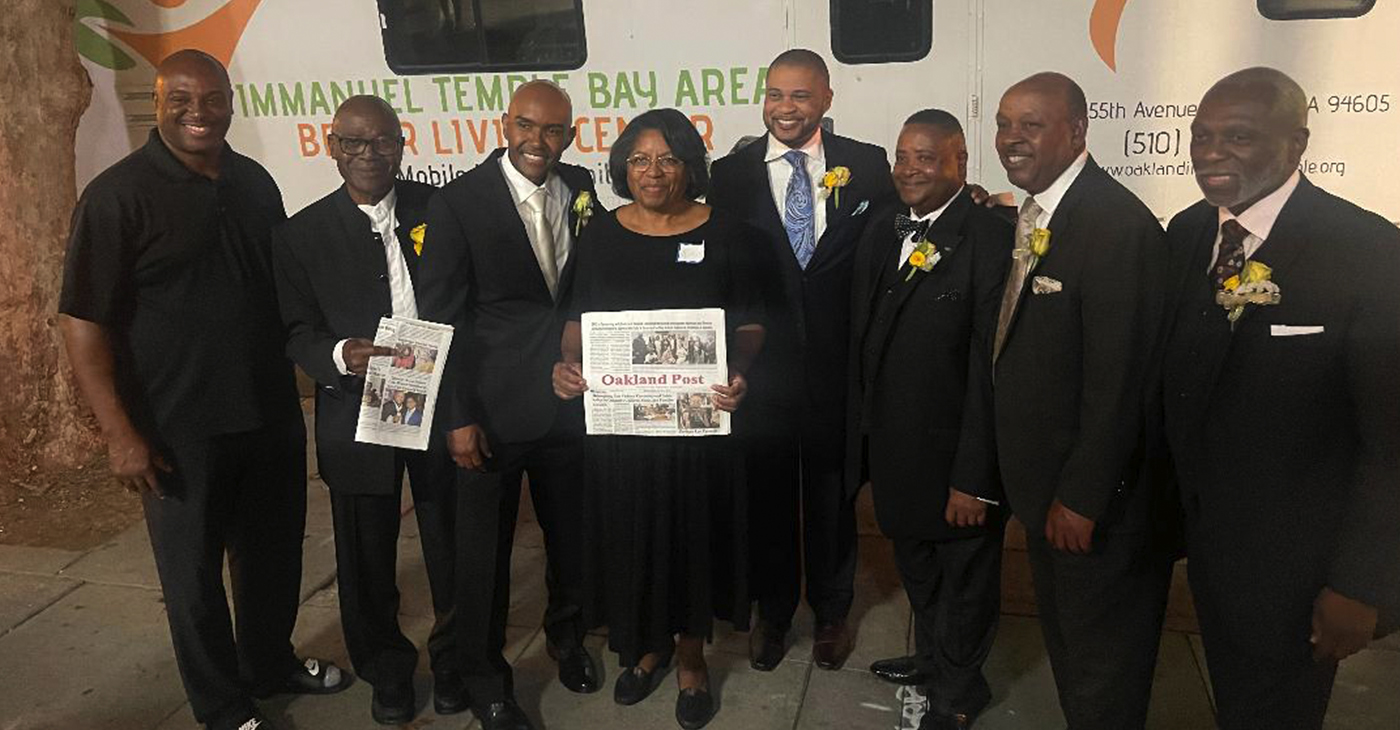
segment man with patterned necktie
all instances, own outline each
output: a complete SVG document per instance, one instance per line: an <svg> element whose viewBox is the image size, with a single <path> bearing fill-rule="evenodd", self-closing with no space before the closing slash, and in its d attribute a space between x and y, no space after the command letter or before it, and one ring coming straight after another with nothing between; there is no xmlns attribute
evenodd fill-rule
<svg viewBox="0 0 1400 730"><path fill-rule="evenodd" d="M775 668L786 651L786 637L797 606L805 567L808 602L816 616L813 659L821 669L838 669L852 650L851 634L844 624L853 600L856 557L854 493L843 485L846 385L848 366L851 269L854 249L868 221L867 208L892 192L886 150L823 130L820 124L833 99L828 69L820 56L804 48L781 53L767 69L763 117L768 133L713 164L710 204L735 214L767 235L763 244L770 263L768 340L750 372L751 397L734 427L749 443L750 539L753 593L758 603L759 621L750 639L751 665L766 672Z"/></svg>
<svg viewBox="0 0 1400 730"><path fill-rule="evenodd" d="M1308 97L1293 79L1272 68L1250 68L1225 77L1207 92L1192 123L1191 157L1205 199L1175 217L1167 231L1172 259L1168 280L1173 324L1163 357L1166 428L1185 506L1190 577L1222 729L1267 728L1314 730L1322 726L1338 662L1365 647L1400 595L1400 463L1400 387L1393 373L1400 351L1400 232L1386 220L1319 189L1297 170L1308 143Z"/></svg>
<svg viewBox="0 0 1400 730"><path fill-rule="evenodd" d="M996 148L1011 182L1029 194L1020 208L1014 250L995 333L993 367L998 455L1004 488L1012 510L1025 527L1040 619L1064 714L1072 730L1129 730L1144 726L1170 575L1171 553L1157 544L1158 499L1147 454L1146 381L1162 307L1160 284L1166 253L1161 225L1140 201L1093 162L1086 149L1087 105L1081 88L1066 76L1041 72L1014 85L1003 95L996 117Z"/></svg>

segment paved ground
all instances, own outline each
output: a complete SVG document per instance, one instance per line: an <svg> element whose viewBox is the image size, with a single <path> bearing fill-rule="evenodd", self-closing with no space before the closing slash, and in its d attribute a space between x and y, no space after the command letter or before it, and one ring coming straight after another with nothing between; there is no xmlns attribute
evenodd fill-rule
<svg viewBox="0 0 1400 730"><path fill-rule="evenodd" d="M176 671L144 524L138 524L106 544L85 553L0 546L0 730L183 730L194 727ZM864 669L873 659L903 654L909 645L910 614L895 574L888 545L874 532L867 505L863 512L857 607L858 646L844 671L822 671L810 665L810 615L799 616L797 643L777 671L762 674L747 667L745 635L718 634L709 656L722 710L710 728L743 730L897 729L917 727L918 696L876 680ZM515 551L508 655L515 663L519 699L541 728L564 730L603 728L673 728L674 679L638 707L620 708L611 701L611 686L592 696L571 695L558 684L538 626L544 609L542 542L529 510L525 509ZM988 668L996 699L977 727L989 730L1055 730L1063 725L1036 620L1008 614L1003 621ZM300 650L347 664L339 630L329 507L323 485L313 480L305 545L304 601L295 639ZM1329 717L1328 730L1392 730L1400 725L1400 639L1393 637L1343 664ZM1168 630L1163 637L1149 728L1156 730L1193 730L1212 727L1211 703L1197 636ZM376 727L368 716L370 687L361 682L338 696L275 701L265 707L283 727L308 730ZM421 648L432 620L412 512L405 516L400 553L403 624ZM441 718L428 709L406 728L452 730L478 727L469 714ZM616 672L615 658L603 652L603 636L589 638L610 679ZM420 664L419 702L426 705L429 691L426 664ZM1025 569L1014 553L1008 556L1008 576ZM1019 610L1014 595L1007 610Z"/></svg>

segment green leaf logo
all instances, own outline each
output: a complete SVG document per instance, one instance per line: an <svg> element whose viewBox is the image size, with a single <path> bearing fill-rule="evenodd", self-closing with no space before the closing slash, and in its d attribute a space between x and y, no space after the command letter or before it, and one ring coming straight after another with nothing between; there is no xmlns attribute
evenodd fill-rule
<svg viewBox="0 0 1400 730"><path fill-rule="evenodd" d="M131 26L132 22L120 9L103 0L78 0L75 9L74 34L75 45L79 54L90 61L103 67L119 71L129 69L136 65L133 58L106 38L100 35L83 21L87 18L98 18Z"/></svg>

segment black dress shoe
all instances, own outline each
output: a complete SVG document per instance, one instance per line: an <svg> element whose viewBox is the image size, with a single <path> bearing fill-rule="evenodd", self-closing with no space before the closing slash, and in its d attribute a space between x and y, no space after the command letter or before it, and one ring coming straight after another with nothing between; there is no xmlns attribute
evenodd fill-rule
<svg viewBox="0 0 1400 730"><path fill-rule="evenodd" d="M383 684L374 686L372 695L371 714L374 721L383 725L399 725L412 721L415 714L415 692L411 682L399 682L401 683Z"/></svg>
<svg viewBox="0 0 1400 730"><path fill-rule="evenodd" d="M480 722L482 730L534 730L532 723L518 705L512 699L501 702L494 703L478 711L474 709L474 713Z"/></svg>
<svg viewBox="0 0 1400 730"><path fill-rule="evenodd" d="M917 730L969 730L975 721L976 716L961 713L949 714L943 714L932 712L927 712L922 717Z"/></svg>
<svg viewBox="0 0 1400 730"><path fill-rule="evenodd" d="M677 721L681 727L687 730L697 730L705 726L716 715L717 705L708 685L708 680L703 687L680 690L677 700L675 712Z"/></svg>
<svg viewBox="0 0 1400 730"><path fill-rule="evenodd" d="M556 647L550 644L549 653L558 662L558 674L560 683L572 692L583 694L590 694L598 691L601 687L601 673L598 666L589 652L580 643L565 647Z"/></svg>
<svg viewBox="0 0 1400 730"><path fill-rule="evenodd" d="M818 625L814 634L813 661L819 668L827 670L836 670L841 668L853 649L853 638L843 622Z"/></svg>
<svg viewBox="0 0 1400 730"><path fill-rule="evenodd" d="M440 715L449 715L461 713L469 708L469 699L464 678L459 673L451 671L443 671L434 674L433 700L434 711Z"/></svg>
<svg viewBox="0 0 1400 730"><path fill-rule="evenodd" d="M907 686L921 685L926 684L928 678L926 674L920 670L917 658L912 656L894 658L878 660L870 665L870 671L881 679L896 684Z"/></svg>
<svg viewBox="0 0 1400 730"><path fill-rule="evenodd" d="M638 666L623 668L616 680L614 690L614 699L617 704L627 706L633 705L645 699L654 691L671 660L672 652L668 651L660 657L655 667L649 672Z"/></svg>
<svg viewBox="0 0 1400 730"><path fill-rule="evenodd" d="M753 669L766 672L775 670L781 662L786 652L786 629L780 630L764 622L760 622L749 635L749 648L750 664Z"/></svg>

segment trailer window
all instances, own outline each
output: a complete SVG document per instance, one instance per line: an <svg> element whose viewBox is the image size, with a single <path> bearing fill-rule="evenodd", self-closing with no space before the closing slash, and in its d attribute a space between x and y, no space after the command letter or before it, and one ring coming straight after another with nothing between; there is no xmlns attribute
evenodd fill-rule
<svg viewBox="0 0 1400 730"><path fill-rule="evenodd" d="M1258 10L1267 18L1277 20L1343 18L1358 17L1367 13L1374 7L1376 0L1257 0Z"/></svg>
<svg viewBox="0 0 1400 730"><path fill-rule="evenodd" d="M832 51L835 58L843 63L852 64L917 61L928 55L932 47L933 0L830 0L830 18Z"/></svg>
<svg viewBox="0 0 1400 730"><path fill-rule="evenodd" d="M587 60L581 0L378 0L386 62L395 71L402 74L437 72L525 69L536 70L576 69Z"/></svg>

